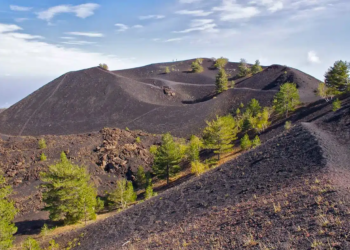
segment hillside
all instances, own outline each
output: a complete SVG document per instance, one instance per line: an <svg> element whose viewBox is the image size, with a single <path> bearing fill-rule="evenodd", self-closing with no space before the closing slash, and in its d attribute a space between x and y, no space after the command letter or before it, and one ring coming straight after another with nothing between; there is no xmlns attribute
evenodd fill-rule
<svg viewBox="0 0 350 250"><path fill-rule="evenodd" d="M0 133L10 135L63 135L83 133L98 131L105 127L129 128L135 130L139 129L149 133L160 133L170 132L176 136L187 137L193 134L198 134L204 128L206 120L211 120L217 115L222 115L236 109L241 102L246 103L253 98L258 99L263 106L271 105L273 97L278 90L278 86L286 81L294 81L301 90L301 99L305 104L317 100L314 93L319 81L299 71L281 66L274 66L268 67L262 72L250 78L236 80L236 88L227 91L215 97L215 77L219 70L213 68L213 60L205 59L203 63L204 72L197 74L189 72L190 66L193 60L179 62L156 64L133 69L114 71L106 71L100 68L93 68L65 74L41 88L0 114ZM232 79L236 77L238 70L238 63L228 63L225 70L230 74ZM165 67L169 67L172 71L168 74L164 74Z"/></svg>
<svg viewBox="0 0 350 250"><path fill-rule="evenodd" d="M122 212L112 217L71 234L57 238L62 245L75 238L79 238L79 244L73 249L247 249L350 249L348 234L350 226L349 209L350 205L349 180L350 176L349 161L350 132L348 126L350 119L350 99L343 100L343 108L335 113L329 111L329 105L324 105L308 115L308 122L302 122L289 131L273 137L261 146L201 176L165 192L160 195Z"/></svg>

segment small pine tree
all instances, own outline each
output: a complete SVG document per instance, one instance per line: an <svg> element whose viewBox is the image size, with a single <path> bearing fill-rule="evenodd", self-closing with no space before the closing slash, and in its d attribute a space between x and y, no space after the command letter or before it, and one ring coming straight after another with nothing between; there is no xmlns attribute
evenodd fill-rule
<svg viewBox="0 0 350 250"><path fill-rule="evenodd" d="M198 176L206 172L208 168L208 166L206 164L202 163L199 161L194 161L192 162L191 163L191 172L197 176Z"/></svg>
<svg viewBox="0 0 350 250"><path fill-rule="evenodd" d="M165 70L165 74L169 74L171 72L169 67L166 67Z"/></svg>
<svg viewBox="0 0 350 250"><path fill-rule="evenodd" d="M274 109L280 114L285 114L286 117L288 117L288 113L295 110L295 109L300 103L300 99L298 90L295 83L286 83L282 85L281 84L280 91L275 95L274 102Z"/></svg>
<svg viewBox="0 0 350 250"><path fill-rule="evenodd" d="M187 148L187 152L186 152L188 160L192 162L192 161L196 161L199 160L199 156L200 152L204 145L201 139L193 135L192 135L188 146Z"/></svg>
<svg viewBox="0 0 350 250"><path fill-rule="evenodd" d="M136 178L137 187L142 188L144 188L146 184L146 175L143 167L141 166L140 166L137 171Z"/></svg>
<svg viewBox="0 0 350 250"><path fill-rule="evenodd" d="M48 250L60 250L60 248L59 244L56 243L55 240L52 239L51 241L50 239L49 246L47 249Z"/></svg>
<svg viewBox="0 0 350 250"><path fill-rule="evenodd" d="M336 61L333 66L329 68L329 69L325 75L325 82L326 86L330 88L334 88L339 91L345 91L349 86L349 67L348 63L340 60L341 61Z"/></svg>
<svg viewBox="0 0 350 250"><path fill-rule="evenodd" d="M45 223L40 232L40 235L44 238L45 238L49 235L50 231L50 230L46 223Z"/></svg>
<svg viewBox="0 0 350 250"><path fill-rule="evenodd" d="M232 116L230 115L223 117L217 117L217 119L211 122L207 122L207 127L205 128L203 137L205 142L206 147L209 149L213 149L214 153L218 154L218 160L220 160L220 154L226 153L231 151L233 146L232 143L236 138L237 130L237 126L236 122Z"/></svg>
<svg viewBox="0 0 350 250"><path fill-rule="evenodd" d="M9 200L9 196L11 195L12 191L11 187L6 185L5 179L0 170L0 249L9 249L12 247L13 239L13 235L17 232L17 228L13 222L14 218L17 213L17 211L14 206L13 202Z"/></svg>
<svg viewBox="0 0 350 250"><path fill-rule="evenodd" d="M180 171L179 163L180 163L183 157L182 151L179 143L176 143L171 135L168 133L162 136L162 146L158 147L155 153L155 156L153 168L155 174L161 179L166 179L169 185L169 178L174 175Z"/></svg>
<svg viewBox="0 0 350 250"><path fill-rule="evenodd" d="M252 147L255 148L261 145L261 143L260 139L258 135L255 135L257 136L253 139L252 143Z"/></svg>
<svg viewBox="0 0 350 250"><path fill-rule="evenodd" d="M41 149L45 149L47 147L46 142L44 138L43 138L39 140L38 145L39 143L39 148Z"/></svg>
<svg viewBox="0 0 350 250"><path fill-rule="evenodd" d="M147 186L145 192L145 200L147 200L153 197L154 196L156 196L156 193L154 193L152 181L150 178L147 182Z"/></svg>
<svg viewBox="0 0 350 250"><path fill-rule="evenodd" d="M262 71L262 67L260 65L260 61L258 60L256 60L255 64L252 66L251 71L252 74L256 74Z"/></svg>
<svg viewBox="0 0 350 250"><path fill-rule="evenodd" d="M235 88L235 82L233 79L230 83L230 88L233 89Z"/></svg>
<svg viewBox="0 0 350 250"><path fill-rule="evenodd" d="M44 183L42 186L44 190L43 195L43 199L46 204L44 210L49 211L51 220L56 221L62 220L66 224L73 224L81 220L93 219L95 218L96 196L96 190L90 183L90 177L85 168L74 165L68 160L64 152L61 152L61 161L54 165L49 166L48 172L44 172L40 173L41 179Z"/></svg>
<svg viewBox="0 0 350 250"><path fill-rule="evenodd" d="M201 65L202 65L203 61L203 59L201 58L197 58L196 61L197 62Z"/></svg>
<svg viewBox="0 0 350 250"><path fill-rule="evenodd" d="M251 72L251 70L248 65L245 59L241 59L241 60L238 67L239 67L239 72L238 77L244 77L248 76Z"/></svg>
<svg viewBox="0 0 350 250"><path fill-rule="evenodd" d="M111 205L113 205L118 208L125 209L129 203L131 203L135 201L137 197L136 193L134 191L132 183L133 182L129 182L124 179L121 179L117 181L117 182L115 190L111 193L109 194L108 199Z"/></svg>
<svg viewBox="0 0 350 250"><path fill-rule="evenodd" d="M200 63L196 60L197 61L192 62L191 66L192 72L196 73L200 73L204 71L204 69Z"/></svg>
<svg viewBox="0 0 350 250"><path fill-rule="evenodd" d="M139 144L140 142L141 144L141 140L140 137L137 137L135 140L135 142Z"/></svg>
<svg viewBox="0 0 350 250"><path fill-rule="evenodd" d="M102 64L99 64L99 67L105 70L109 70L109 69L108 65L103 63L104 64L100 63Z"/></svg>
<svg viewBox="0 0 350 250"><path fill-rule="evenodd" d="M341 107L341 101L338 99L336 99L333 103L332 105L333 109L332 107L333 112L334 112L338 111Z"/></svg>
<svg viewBox="0 0 350 250"><path fill-rule="evenodd" d="M43 153L42 153L40 157L40 161L46 161L47 159L46 155Z"/></svg>
<svg viewBox="0 0 350 250"><path fill-rule="evenodd" d="M218 75L216 77L216 92L218 93L222 93L222 92L227 90L228 88L228 80L226 72L224 69L225 68L220 68Z"/></svg>
<svg viewBox="0 0 350 250"><path fill-rule="evenodd" d="M261 107L259 101L255 100L257 99L252 99L248 105L247 109L248 109L251 115L255 117L256 116L261 112Z"/></svg>
<svg viewBox="0 0 350 250"><path fill-rule="evenodd" d="M224 68L227 64L228 63L228 59L223 57L222 57L218 59L217 59L214 65L215 68L220 69L224 69Z"/></svg>
<svg viewBox="0 0 350 250"><path fill-rule="evenodd" d="M42 249L39 244L36 240L30 237L29 236L23 244L22 250L42 250Z"/></svg>
<svg viewBox="0 0 350 250"><path fill-rule="evenodd" d="M252 142L250 140L248 135L246 133L245 135L241 140L241 149L245 151L246 150L250 149L252 145Z"/></svg>
<svg viewBox="0 0 350 250"><path fill-rule="evenodd" d="M96 209L95 207L96 212L100 212L104 210L105 204L103 200L101 198L97 197L96 200Z"/></svg>
<svg viewBox="0 0 350 250"><path fill-rule="evenodd" d="M292 125L291 121L286 121L285 126L284 125L285 130L290 130L292 126Z"/></svg>

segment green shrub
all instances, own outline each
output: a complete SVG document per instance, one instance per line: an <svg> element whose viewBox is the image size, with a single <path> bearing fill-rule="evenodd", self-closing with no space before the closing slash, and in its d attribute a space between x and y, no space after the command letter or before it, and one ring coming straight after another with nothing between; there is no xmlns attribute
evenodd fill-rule
<svg viewBox="0 0 350 250"><path fill-rule="evenodd" d="M260 139L258 135L255 135L257 136L253 139L252 143L252 147L255 148L261 145L261 143Z"/></svg>
<svg viewBox="0 0 350 250"><path fill-rule="evenodd" d="M55 240L52 239L51 241L50 239L49 246L47 249L48 250L60 250L60 248L59 244L56 243Z"/></svg>
<svg viewBox="0 0 350 250"><path fill-rule="evenodd" d="M334 107L332 108L333 112L335 112L341 108L341 101L338 99L337 99L333 102L332 106Z"/></svg>
<svg viewBox="0 0 350 250"><path fill-rule="evenodd" d="M239 67L239 70L238 77L244 77L248 76L251 72L251 70L247 63L245 59L241 59L241 60L238 67Z"/></svg>
<svg viewBox="0 0 350 250"><path fill-rule="evenodd" d="M109 70L108 65L103 63L104 64L99 64L99 67L105 70Z"/></svg>
<svg viewBox="0 0 350 250"><path fill-rule="evenodd" d="M291 121L286 121L285 126L284 125L285 130L290 130L292 126L292 125Z"/></svg>
<svg viewBox="0 0 350 250"><path fill-rule="evenodd" d="M39 148L42 149L48 148L47 147L46 142L44 138L43 138L39 140L38 145L39 143Z"/></svg>
<svg viewBox="0 0 350 250"><path fill-rule="evenodd" d="M252 142L250 140L248 135L246 133L245 135L241 140L241 149L245 151L246 150L250 149L252 146Z"/></svg>
<svg viewBox="0 0 350 250"><path fill-rule="evenodd" d="M165 74L169 74L171 72L169 67L166 67L165 70Z"/></svg>
<svg viewBox="0 0 350 250"><path fill-rule="evenodd" d="M203 59L201 58L197 58L196 61L197 62L201 65L203 63Z"/></svg>
<svg viewBox="0 0 350 250"><path fill-rule="evenodd" d="M280 86L280 91L275 95L274 100L274 108L278 114L285 114L286 117L288 117L289 112L294 111L299 104L301 103L299 93L296 84L292 83L286 83Z"/></svg>
<svg viewBox="0 0 350 250"><path fill-rule="evenodd" d="M42 250L42 249L39 244L36 240L30 237L29 236L23 244L22 250Z"/></svg>
<svg viewBox="0 0 350 250"><path fill-rule="evenodd" d="M198 176L204 173L210 168L207 167L209 166L205 164L200 162L201 161L194 161L192 162L191 163L191 173L196 174L194 175Z"/></svg>
<svg viewBox="0 0 350 250"><path fill-rule="evenodd" d="M96 212L100 212L104 210L105 204L103 200L101 198L97 197L96 200L96 206L95 208Z"/></svg>
<svg viewBox="0 0 350 250"><path fill-rule="evenodd" d="M141 138L139 137L137 137L135 141L137 143L141 143Z"/></svg>
<svg viewBox="0 0 350 250"><path fill-rule="evenodd" d="M222 57L218 59L217 59L214 65L214 67L218 69L222 69L227 65L228 61L228 59L223 57Z"/></svg>
<svg viewBox="0 0 350 250"><path fill-rule="evenodd" d="M200 73L204 71L204 69L201 64L197 61L193 61L195 62L192 62L191 66L192 72L196 73Z"/></svg>
<svg viewBox="0 0 350 250"><path fill-rule="evenodd" d="M152 180L150 179L148 179L146 188L145 193L145 200L147 200L157 195L158 194L154 192L153 187Z"/></svg>
<svg viewBox="0 0 350 250"><path fill-rule="evenodd" d="M146 184L146 175L143 167L141 166L140 166L137 171L136 178L136 182L138 187L140 188L144 188Z"/></svg>
<svg viewBox="0 0 350 250"><path fill-rule="evenodd" d="M222 93L222 92L227 90L228 88L228 81L226 71L225 72L224 68L220 68L218 75L216 77L216 93Z"/></svg>
<svg viewBox="0 0 350 250"><path fill-rule="evenodd" d="M251 71L252 74L256 74L262 71L262 67L260 65L260 61L258 60L256 60L255 64L252 66Z"/></svg>
<svg viewBox="0 0 350 250"><path fill-rule="evenodd" d="M40 157L40 161L42 161L43 162L47 160L47 158L45 154L43 152Z"/></svg>
<svg viewBox="0 0 350 250"><path fill-rule="evenodd" d="M121 179L117 182L115 190L108 195L108 201L109 201L111 205L116 206L114 207L124 209L128 206L127 205L135 201L136 201L137 196L135 192L133 187L132 182L128 182L128 181L124 179Z"/></svg>

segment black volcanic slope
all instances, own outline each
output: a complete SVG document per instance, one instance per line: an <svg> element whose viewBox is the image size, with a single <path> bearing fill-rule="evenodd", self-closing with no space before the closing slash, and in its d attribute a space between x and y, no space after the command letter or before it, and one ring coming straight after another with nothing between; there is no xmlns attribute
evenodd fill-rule
<svg viewBox="0 0 350 250"><path fill-rule="evenodd" d="M212 69L213 61L206 58L203 63L205 71L199 74L194 74L189 72L192 60L170 63L156 64L138 68L118 71L106 71L100 68L93 68L65 74L41 88L13 106L1 113L0 118L0 134L19 135L72 134L96 131L106 127L113 127L139 129L152 133L161 133L170 132L177 136L187 136L198 133L205 125L205 121L212 119L217 115L225 114L236 108L241 102L245 103L254 98L258 99L263 105L270 105L273 97L278 90L278 86L288 80L296 82L300 89L303 102L310 102L315 100L313 92L317 85L317 80L301 72L280 66L271 66L251 78L238 80L236 89L228 91L214 98L215 87L214 83L217 70ZM238 63L229 63L225 68L234 79L238 71ZM165 94L164 87L169 87L175 96ZM173 71L168 74L163 74L166 65Z"/></svg>

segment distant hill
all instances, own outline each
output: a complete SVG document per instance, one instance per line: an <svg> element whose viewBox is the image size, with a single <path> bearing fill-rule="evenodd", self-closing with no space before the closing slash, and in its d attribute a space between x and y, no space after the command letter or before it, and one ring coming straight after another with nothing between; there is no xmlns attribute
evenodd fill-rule
<svg viewBox="0 0 350 250"><path fill-rule="evenodd" d="M190 135L199 133L205 127L205 121L230 112L238 107L241 102L246 103L255 98L259 100L262 105L271 105L272 100L278 89L279 85L287 81L293 81L299 86L302 102L311 102L317 100L314 93L319 81L312 77L294 69L276 65L264 69L264 71L250 78L236 80L236 88L227 91L215 97L215 77L219 70L213 68L213 60L204 58L203 64L204 72L198 74L189 72L192 60L155 64L133 69L114 71L106 71L98 67L68 73L47 84L8 109L0 115L0 133L12 135L45 135L49 134L58 135L73 134L97 131L105 127L112 127L138 129L151 133L161 133L170 132L175 135L186 137ZM227 63L226 70L232 79L236 78L238 71L238 63ZM172 71L168 74L164 74L166 66Z"/></svg>
<svg viewBox="0 0 350 250"><path fill-rule="evenodd" d="M4 109L0 109L0 113L6 110Z"/></svg>

